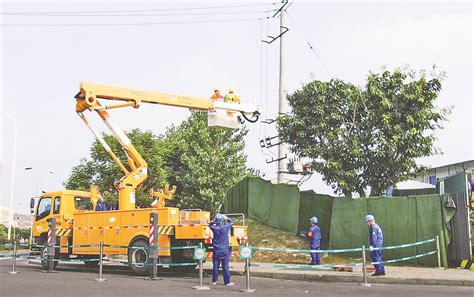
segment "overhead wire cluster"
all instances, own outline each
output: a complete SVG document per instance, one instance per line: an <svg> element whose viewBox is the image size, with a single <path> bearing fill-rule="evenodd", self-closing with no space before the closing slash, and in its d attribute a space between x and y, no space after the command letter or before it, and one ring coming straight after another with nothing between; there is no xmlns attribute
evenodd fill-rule
<svg viewBox="0 0 474 297"><path fill-rule="evenodd" d="M105 10L72 11L6 11L0 12L0 16L8 21L1 22L0 26L5 27L79 27L102 26L138 26L161 25L184 24L222 23L235 22L258 21L266 18L268 13L278 10L274 7L277 3L255 3L228 5L185 7L150 9ZM115 22L97 22L104 18L110 19L127 18L127 21ZM137 18L146 18L147 21L131 22L130 17L134 20ZM81 19L81 22L75 23L68 22L70 18ZM44 19L55 21L51 23L43 23ZM241 16L238 18L229 18L229 16ZM18 18L23 22L17 22ZM35 23L29 21L33 19ZM149 21L151 17L153 21Z"/></svg>

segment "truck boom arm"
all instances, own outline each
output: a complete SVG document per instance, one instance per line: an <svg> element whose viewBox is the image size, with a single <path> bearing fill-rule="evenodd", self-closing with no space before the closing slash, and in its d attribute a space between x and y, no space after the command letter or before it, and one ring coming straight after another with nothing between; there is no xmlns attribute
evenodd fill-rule
<svg viewBox="0 0 474 297"><path fill-rule="evenodd" d="M119 210L135 209L135 190L148 176L146 161L140 155L124 132L110 117L107 111L109 109L128 107L140 108L141 103L146 103L157 104L209 111L214 110L222 110L231 113L241 112L246 120L248 115L252 117L259 115L258 108L250 104L245 104L226 102L212 99L175 95L156 92L83 82L81 84L79 93L75 96L76 100L76 111L78 114L124 174L119 184ZM92 126L83 113L85 110L95 111L100 117L108 128L119 142L127 157L127 163L131 169L127 169L103 138ZM122 103L111 105L101 105L98 99L122 101Z"/></svg>

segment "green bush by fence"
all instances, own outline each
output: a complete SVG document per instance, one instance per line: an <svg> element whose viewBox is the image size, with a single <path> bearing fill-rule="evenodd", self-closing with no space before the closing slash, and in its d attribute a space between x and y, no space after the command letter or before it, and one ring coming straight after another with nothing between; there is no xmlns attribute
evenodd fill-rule
<svg viewBox="0 0 474 297"><path fill-rule="evenodd" d="M442 195L431 195L400 197L376 197L355 199L316 194L312 191L299 192L297 186L281 185L274 185L269 182L259 178L246 178L237 184L228 191L223 207L224 212L243 212L248 216L270 226L297 234L301 231L305 231L309 226L309 218L317 215L322 232L322 249L338 249L359 247L367 244L368 239L367 224L362 220L367 213L374 214L377 221L384 231L384 244L388 246L411 242L420 241L440 235L442 261L443 265L447 266L446 248L449 243L450 233L447 227L449 220L453 217L455 210L447 206ZM401 250L388 250L383 252L387 259L398 258L427 252L433 247L425 246L417 246ZM416 260L421 264L429 266L436 266L436 257L430 256Z"/></svg>

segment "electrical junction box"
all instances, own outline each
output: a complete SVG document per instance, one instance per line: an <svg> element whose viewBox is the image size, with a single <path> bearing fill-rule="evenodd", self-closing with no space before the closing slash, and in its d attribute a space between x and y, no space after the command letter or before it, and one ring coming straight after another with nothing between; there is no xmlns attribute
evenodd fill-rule
<svg viewBox="0 0 474 297"><path fill-rule="evenodd" d="M300 162L292 162L288 164L288 171L291 173L302 173L303 171L303 164Z"/></svg>

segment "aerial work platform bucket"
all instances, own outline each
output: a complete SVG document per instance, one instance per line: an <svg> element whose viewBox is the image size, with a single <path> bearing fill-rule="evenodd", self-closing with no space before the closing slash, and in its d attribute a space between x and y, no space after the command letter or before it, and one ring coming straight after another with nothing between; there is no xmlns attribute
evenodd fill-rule
<svg viewBox="0 0 474 297"><path fill-rule="evenodd" d="M219 128L230 129L234 130L238 128L239 119L238 118L238 113L236 112L232 112L224 110L212 110L208 111L208 126L210 127Z"/></svg>

